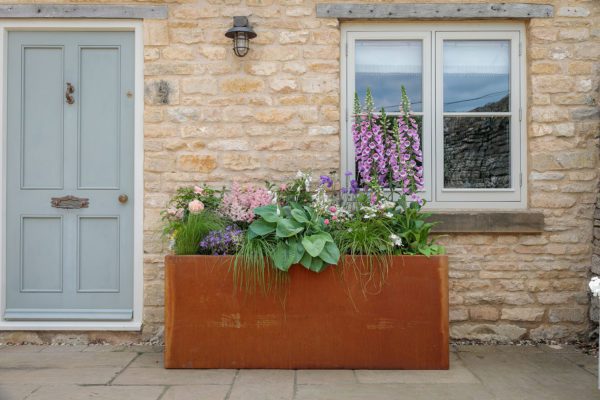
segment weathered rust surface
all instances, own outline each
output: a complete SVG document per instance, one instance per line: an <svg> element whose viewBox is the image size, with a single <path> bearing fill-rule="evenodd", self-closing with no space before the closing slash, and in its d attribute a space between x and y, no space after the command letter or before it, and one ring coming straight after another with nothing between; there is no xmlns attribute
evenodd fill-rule
<svg viewBox="0 0 600 400"><path fill-rule="evenodd" d="M449 365L448 340L448 257L397 256L392 258L386 283L378 293L366 295L350 266L351 260L348 256L346 265L330 268L318 275L298 266L293 266L285 303L276 297L236 292L233 285L229 257L209 256L167 256L166 262L165 325L165 368L283 368L287 369L334 368L361 369L447 369Z"/></svg>

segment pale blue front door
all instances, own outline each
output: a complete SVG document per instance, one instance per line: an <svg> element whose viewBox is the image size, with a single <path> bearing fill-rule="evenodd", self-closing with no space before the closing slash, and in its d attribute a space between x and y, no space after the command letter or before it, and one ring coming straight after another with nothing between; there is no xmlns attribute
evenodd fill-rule
<svg viewBox="0 0 600 400"><path fill-rule="evenodd" d="M6 247L5 320L132 320L133 298L133 243L134 47L133 32L19 32L8 32L7 108L6 221Z"/></svg>

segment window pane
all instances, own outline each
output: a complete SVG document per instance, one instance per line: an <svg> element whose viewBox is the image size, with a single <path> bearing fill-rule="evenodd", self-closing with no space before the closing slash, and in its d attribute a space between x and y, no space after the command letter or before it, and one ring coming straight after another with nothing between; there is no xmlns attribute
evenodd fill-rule
<svg viewBox="0 0 600 400"><path fill-rule="evenodd" d="M444 187L449 188L510 188L510 117L444 117Z"/></svg>
<svg viewBox="0 0 600 400"><path fill-rule="evenodd" d="M510 40L481 40L477 41L457 40L445 40L443 48L443 72L444 112L509 112L510 76Z"/></svg>
<svg viewBox="0 0 600 400"><path fill-rule="evenodd" d="M387 111L398 111L401 103L401 85L405 86L414 111L418 112L422 111L422 42L418 40L414 41L404 40L357 40L356 44L355 71L356 75L355 88L363 104L367 87L371 89L374 99L376 110L383 108Z"/></svg>

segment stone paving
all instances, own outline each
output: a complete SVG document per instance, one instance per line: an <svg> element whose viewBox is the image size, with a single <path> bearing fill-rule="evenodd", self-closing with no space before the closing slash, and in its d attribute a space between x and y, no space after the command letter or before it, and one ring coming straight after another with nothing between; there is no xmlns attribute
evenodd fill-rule
<svg viewBox="0 0 600 400"><path fill-rule="evenodd" d="M571 400L600 399L597 372L598 363L595 357L583 354L573 347L547 346L457 346L452 349L450 371L348 370L165 370L162 366L162 348L149 346L101 346L0 346L0 400L72 400L76 399L115 400L293 400L327 400L450 399Z"/></svg>

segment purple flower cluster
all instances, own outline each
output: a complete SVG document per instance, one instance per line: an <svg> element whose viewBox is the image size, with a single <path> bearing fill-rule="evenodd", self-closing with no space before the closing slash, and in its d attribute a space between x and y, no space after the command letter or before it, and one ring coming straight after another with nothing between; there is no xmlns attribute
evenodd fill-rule
<svg viewBox="0 0 600 400"><path fill-rule="evenodd" d="M332 187L334 183L331 177L330 177L326 175L322 175L321 177L320 175L320 184L326 186L328 187L326 188L330 188Z"/></svg>
<svg viewBox="0 0 600 400"><path fill-rule="evenodd" d="M404 115L393 119L392 128L388 127L389 118L381 118L373 114L371 94L368 90L366 102L366 113L357 113L352 129L355 148L358 173L364 185L372 188L376 186L389 188L393 190L398 188L402 194L408 195L413 194L423 189L423 159L417 123L410 115L409 106L404 107ZM357 103L354 107L358 109Z"/></svg>
<svg viewBox="0 0 600 400"><path fill-rule="evenodd" d="M354 179L353 178L350 182L349 188L342 188L341 191L344 194L349 193L354 195L359 193L360 188L358 182Z"/></svg>
<svg viewBox="0 0 600 400"><path fill-rule="evenodd" d="M230 225L225 228L226 229L210 231L206 236L199 244L199 251L201 254L220 255L235 254L241 244L244 234L242 230L235 225Z"/></svg>
<svg viewBox="0 0 600 400"><path fill-rule="evenodd" d="M397 137L399 150L396 159L392 160L389 164L396 163L392 166L394 183L399 183L404 194L412 194L423 189L423 169L422 165L423 159L420 142L420 138L416 121L408 115L406 118L398 118L398 133ZM407 119L408 123L404 120Z"/></svg>
<svg viewBox="0 0 600 400"><path fill-rule="evenodd" d="M364 183L370 185L375 177L380 185L382 180L384 181L387 174L387 170L384 139L382 128L377 123L377 115L360 115L360 121L356 121L353 125L353 136L356 152L356 157L358 168L358 174Z"/></svg>

